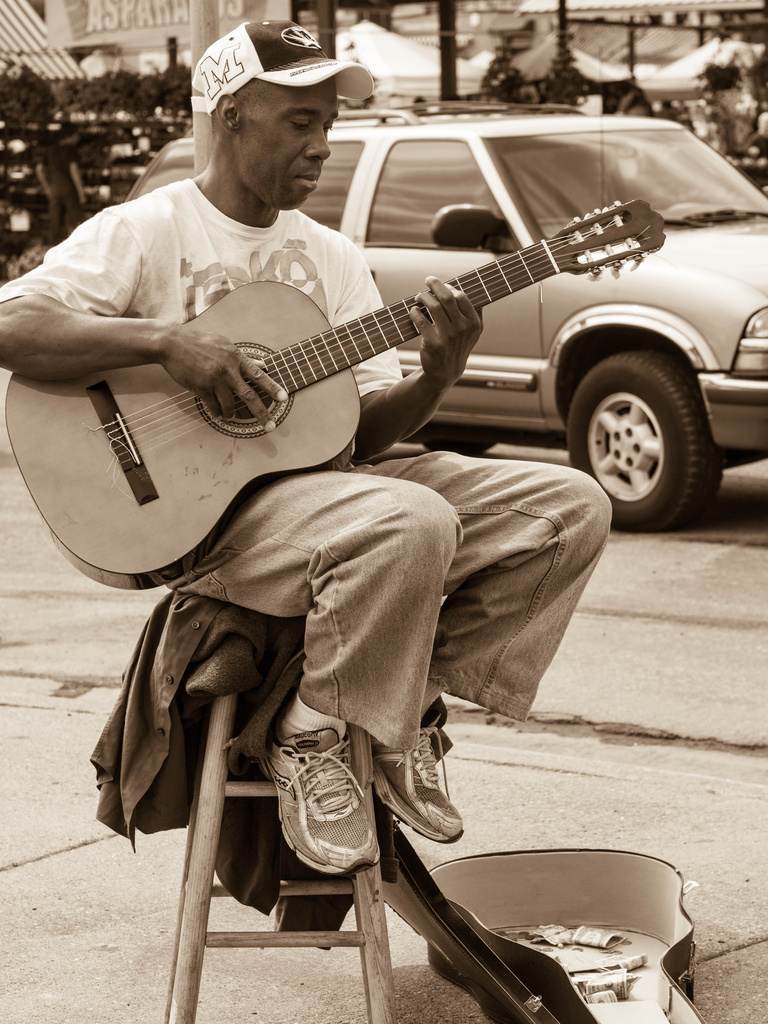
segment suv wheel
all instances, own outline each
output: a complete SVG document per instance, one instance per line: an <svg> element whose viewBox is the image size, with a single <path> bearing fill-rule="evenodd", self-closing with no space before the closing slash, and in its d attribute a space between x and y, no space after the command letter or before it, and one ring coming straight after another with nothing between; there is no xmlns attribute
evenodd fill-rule
<svg viewBox="0 0 768 1024"><path fill-rule="evenodd" d="M616 354L593 366L577 387L568 416L568 444L572 465L592 475L608 493L613 506L613 525L619 529L653 531L671 530L689 522L698 516L716 495L722 475L722 453L712 440L705 408L694 376L673 357L660 352L636 351Z"/></svg>

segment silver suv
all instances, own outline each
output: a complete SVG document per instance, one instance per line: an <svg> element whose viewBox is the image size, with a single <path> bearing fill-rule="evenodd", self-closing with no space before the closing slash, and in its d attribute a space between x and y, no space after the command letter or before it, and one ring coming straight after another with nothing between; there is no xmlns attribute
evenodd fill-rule
<svg viewBox="0 0 768 1024"><path fill-rule="evenodd" d="M364 251L386 305L419 292L428 272L447 280L557 234L570 220L619 201L642 199L664 217L665 247L642 263L579 277L563 272L484 308L484 331L463 377L416 439L430 446L480 453L497 442L568 448L572 464L594 475L613 501L615 527L627 530L670 530L693 520L716 495L724 466L768 455L768 197L718 154L677 123L653 118L591 117L558 108L466 108L438 105L397 111L366 111L342 118L331 134L332 153L317 190L303 208L309 215L349 236ZM133 189L131 197L192 173L193 143L188 137L166 145ZM417 343L408 341L398 350L405 373L418 365Z"/></svg>

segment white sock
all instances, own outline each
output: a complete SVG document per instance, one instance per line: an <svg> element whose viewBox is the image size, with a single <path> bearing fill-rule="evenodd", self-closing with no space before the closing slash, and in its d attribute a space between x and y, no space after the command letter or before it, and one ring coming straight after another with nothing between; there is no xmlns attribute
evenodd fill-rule
<svg viewBox="0 0 768 1024"><path fill-rule="evenodd" d="M346 734L346 723L337 718L323 714L308 706L301 700L297 691L285 711L278 719L275 726L276 736L279 742L283 742L288 738L303 732L316 731L329 728L335 729L340 739Z"/></svg>

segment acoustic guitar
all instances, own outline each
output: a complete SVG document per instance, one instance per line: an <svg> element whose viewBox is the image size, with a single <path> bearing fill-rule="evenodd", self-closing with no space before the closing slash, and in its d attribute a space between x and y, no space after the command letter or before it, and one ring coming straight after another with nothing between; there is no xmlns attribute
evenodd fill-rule
<svg viewBox="0 0 768 1024"><path fill-rule="evenodd" d="M279 404L266 396L277 428L267 434L244 405L233 420L214 418L199 398L185 391L157 364L94 373L63 381L39 381L13 374L7 392L6 419L13 451L27 487L61 551L86 577L122 589L148 589L179 576L181 559L199 550L224 527L246 495L274 477L318 467L342 452L356 433L359 417L359 399L351 366L418 336L408 310L416 304L415 295L333 329L313 301L290 285L257 281L235 289L199 316L194 325L228 336L246 352L265 360L267 373L282 384L289 397ZM643 258L663 245L663 220L644 201L633 200L576 220L550 239L512 253L447 282L464 290L477 309L560 272L579 274Z"/></svg>

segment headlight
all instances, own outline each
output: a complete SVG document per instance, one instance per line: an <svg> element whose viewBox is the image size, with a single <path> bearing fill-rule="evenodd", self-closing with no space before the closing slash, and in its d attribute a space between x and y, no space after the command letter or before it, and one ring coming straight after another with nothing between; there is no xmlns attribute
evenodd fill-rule
<svg viewBox="0 0 768 1024"><path fill-rule="evenodd" d="M768 340L768 309L764 309L753 316L748 323L745 332L744 337L748 339L764 339Z"/></svg>
<svg viewBox="0 0 768 1024"><path fill-rule="evenodd" d="M733 367L733 372L740 375L761 377L768 376L768 309L763 309L750 318L738 348Z"/></svg>

